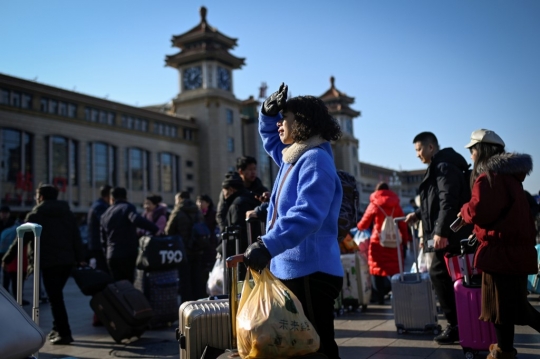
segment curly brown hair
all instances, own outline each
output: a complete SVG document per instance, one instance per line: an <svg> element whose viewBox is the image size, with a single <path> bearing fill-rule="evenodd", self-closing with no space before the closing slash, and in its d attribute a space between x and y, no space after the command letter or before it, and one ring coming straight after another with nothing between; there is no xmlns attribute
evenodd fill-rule
<svg viewBox="0 0 540 359"><path fill-rule="evenodd" d="M341 129L338 123L329 113L327 107L321 99L313 96L299 96L288 99L282 112L290 112L294 114L295 120L292 125L292 137L295 142L304 141L312 137L317 135L328 141L337 140L341 137Z"/></svg>

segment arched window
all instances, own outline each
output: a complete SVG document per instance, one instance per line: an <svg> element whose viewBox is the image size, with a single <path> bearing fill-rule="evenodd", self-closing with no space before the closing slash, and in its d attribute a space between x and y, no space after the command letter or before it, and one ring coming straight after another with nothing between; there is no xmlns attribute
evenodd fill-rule
<svg viewBox="0 0 540 359"><path fill-rule="evenodd" d="M34 136L28 132L7 128L0 128L1 148L1 157L2 165L0 168L0 178L3 197L1 198L2 204L28 206L33 205L34 198L34 168L33 164Z"/></svg>
<svg viewBox="0 0 540 359"><path fill-rule="evenodd" d="M179 172L179 157L173 154L164 152L162 153L158 153L158 164L159 186L159 190L162 192L174 193L179 191L179 188L181 188Z"/></svg>
<svg viewBox="0 0 540 359"><path fill-rule="evenodd" d="M139 191L148 190L150 189L150 171L149 152L138 148L127 148L125 151L125 156L124 167L126 179L126 187L131 190Z"/></svg>
<svg viewBox="0 0 540 359"><path fill-rule="evenodd" d="M78 186L78 142L68 138L60 136L50 136L48 139L48 177L47 175L48 181L59 188L60 192L66 192L69 185L70 186Z"/></svg>
<svg viewBox="0 0 540 359"><path fill-rule="evenodd" d="M116 154L117 152L116 147L105 143L97 142L89 143L87 149L87 179L89 184L93 187L98 188L105 185L117 186L117 158Z"/></svg>

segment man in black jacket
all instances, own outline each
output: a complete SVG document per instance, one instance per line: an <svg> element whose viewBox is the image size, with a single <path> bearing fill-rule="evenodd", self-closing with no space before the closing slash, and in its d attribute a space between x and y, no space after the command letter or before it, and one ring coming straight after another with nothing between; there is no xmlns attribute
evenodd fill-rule
<svg viewBox="0 0 540 359"><path fill-rule="evenodd" d="M225 220L225 226L236 226L240 229L239 244L239 253L244 253L248 246L246 216L246 212L253 210L260 202L246 189L240 176L235 172L228 172L222 184L222 193L227 210ZM231 255L236 254L235 243L230 242L227 246L227 255ZM241 279L245 274L245 267L240 265L239 273Z"/></svg>
<svg viewBox="0 0 540 359"><path fill-rule="evenodd" d="M455 234L450 228L450 224L456 219L462 205L470 199L470 186L465 180L465 172L469 166L465 159L451 148L440 149L436 136L430 132L422 132L415 137L413 141L417 155L422 162L429 165L419 188L421 206L405 217L407 223L422 219L424 248L433 247L435 253L430 269L430 276L441 307L448 322L447 328L439 335L433 339L439 344L451 344L459 340L456 306L452 279L448 272L443 255L447 252L460 254L460 240L468 237L472 231L472 227L468 225Z"/></svg>
<svg viewBox="0 0 540 359"><path fill-rule="evenodd" d="M75 217L71 211L67 202L57 200L59 189L49 184L41 184L36 191L36 200L37 204L26 217L25 222L40 224L42 228L40 239L40 264L43 283L46 292L49 298L53 321L53 327L48 336L49 341L54 345L63 345L70 344L73 340L63 297L63 289L75 264L85 266L83 246L80 234ZM24 237L25 243L29 242L29 265L33 265L33 244L34 238L32 233L26 233ZM8 263L16 257L17 246L15 241L4 258L4 262Z"/></svg>
<svg viewBox="0 0 540 359"><path fill-rule="evenodd" d="M111 190L111 205L103 214L101 218L101 240L106 256L108 268L111 275L115 281L124 280L128 280L133 283L139 244L136 229L141 228L151 233L155 233L159 230L157 226L137 213L135 206L127 201L127 192L125 188L120 187L116 187Z"/></svg>
<svg viewBox="0 0 540 359"><path fill-rule="evenodd" d="M257 162L255 158L250 156L243 156L238 158L237 157L236 170L249 194L255 199L259 201L257 205L262 204L259 202L266 202L269 198L268 190L257 176ZM223 193L220 193L216 212L216 219L222 233L225 228L227 219L226 218L228 211L228 202L224 200Z"/></svg>
<svg viewBox="0 0 540 359"><path fill-rule="evenodd" d="M100 227L101 217L110 205L110 192L112 187L108 185L105 185L100 188L100 197L94 202L89 210L87 217L88 235L88 253L87 258L94 258L96 262L95 268L104 271L108 272L106 260L101 242L101 236Z"/></svg>

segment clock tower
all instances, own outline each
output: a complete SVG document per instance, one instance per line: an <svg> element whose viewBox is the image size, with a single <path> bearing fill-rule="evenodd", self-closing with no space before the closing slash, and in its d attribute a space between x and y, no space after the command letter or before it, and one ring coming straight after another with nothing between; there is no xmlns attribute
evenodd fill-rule
<svg viewBox="0 0 540 359"><path fill-rule="evenodd" d="M216 202L221 189L221 183L226 172L235 169L236 159L242 155L242 122L240 114L241 103L234 95L233 70L241 68L245 63L245 59L234 56L229 51L237 46L237 39L228 37L209 25L206 18L208 10L204 7L200 7L200 23L186 32L172 37L172 46L181 49L177 54L166 56L165 62L167 66L175 68L179 71L179 93L173 100L174 112L179 115L191 117L198 124L199 162L196 170L200 187L197 194L209 194Z"/></svg>
<svg viewBox="0 0 540 359"><path fill-rule="evenodd" d="M354 103L354 98L348 96L344 93L338 90L335 86L335 78L331 75L330 80L331 87L320 97L327 106L331 115L337 120L341 127L342 133L342 137L337 141L332 144L337 169L340 169L348 172L359 179L361 174L360 172L358 155L359 141L354 136L353 119L360 116L360 112L349 107Z"/></svg>

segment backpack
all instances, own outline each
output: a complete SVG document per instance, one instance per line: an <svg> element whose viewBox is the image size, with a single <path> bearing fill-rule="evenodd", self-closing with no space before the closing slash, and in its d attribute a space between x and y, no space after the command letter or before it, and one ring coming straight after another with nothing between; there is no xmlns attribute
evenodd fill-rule
<svg viewBox="0 0 540 359"><path fill-rule="evenodd" d="M210 247L211 243L211 232L209 228L205 222L197 222L192 219L190 215L186 213L188 217L192 222L192 229L190 238L186 246L188 250L193 251L202 251Z"/></svg>
<svg viewBox="0 0 540 359"><path fill-rule="evenodd" d="M392 212L389 216L380 206L376 206L382 211L385 216L379 235L379 239L381 246L388 248L396 248L401 241L401 239L397 230L397 226L394 221L393 218L394 209L392 209Z"/></svg>
<svg viewBox="0 0 540 359"><path fill-rule="evenodd" d="M17 221L13 226L6 228L1 232L0 241L0 254L3 254L7 252L11 245L16 239L17 238L17 234L16 230L19 225Z"/></svg>
<svg viewBox="0 0 540 359"><path fill-rule="evenodd" d="M356 180L354 176L342 170L337 170L337 173L340 179L342 185L343 191L342 203L340 209L338 220L338 242L342 242L350 232L352 228L356 227L357 223L357 219L359 202L359 193L357 189Z"/></svg>

